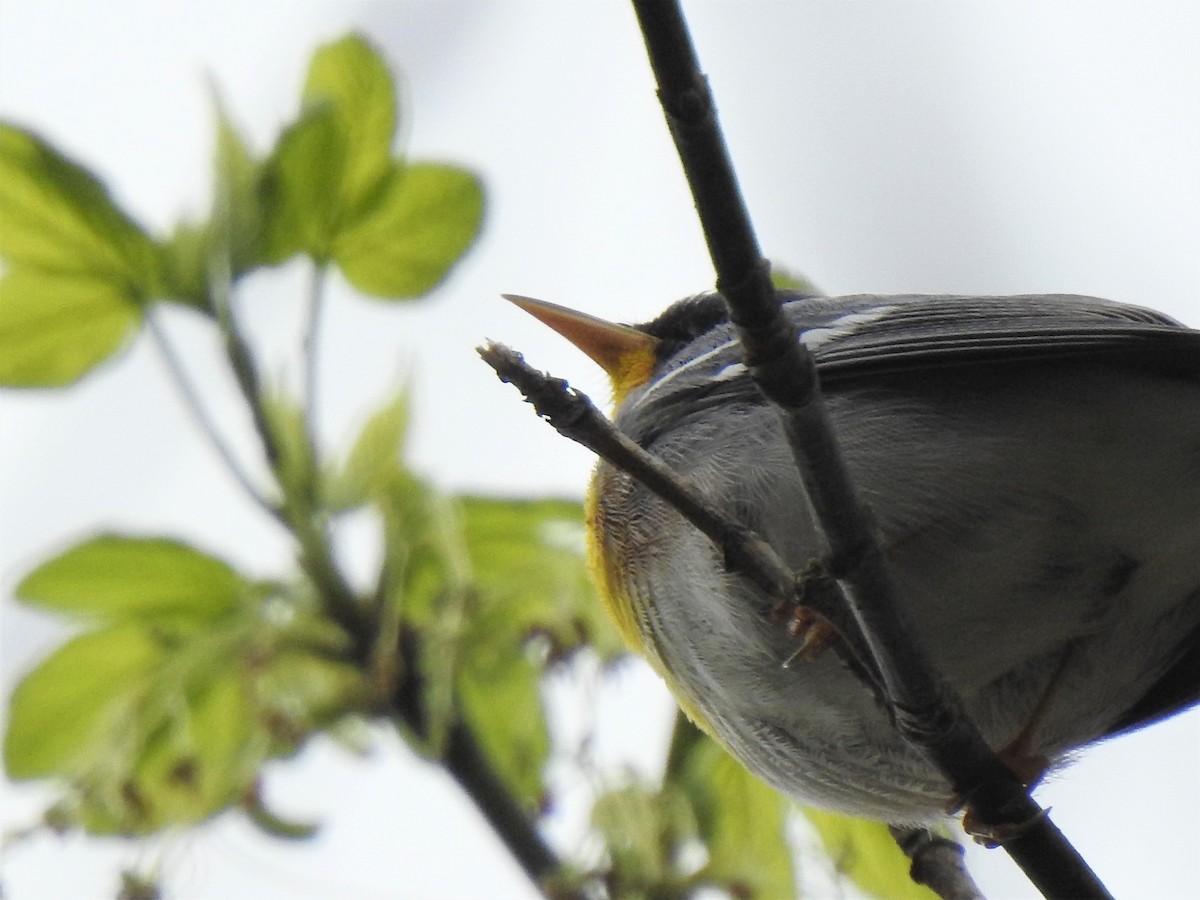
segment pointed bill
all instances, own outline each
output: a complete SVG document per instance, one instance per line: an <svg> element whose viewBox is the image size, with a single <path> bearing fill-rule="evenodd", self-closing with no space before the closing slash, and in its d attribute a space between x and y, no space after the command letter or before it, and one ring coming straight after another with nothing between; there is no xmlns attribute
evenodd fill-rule
<svg viewBox="0 0 1200 900"><path fill-rule="evenodd" d="M615 323L549 302L512 294L501 295L559 333L601 366L610 377L618 401L632 388L645 382L652 372L659 339L631 326Z"/></svg>

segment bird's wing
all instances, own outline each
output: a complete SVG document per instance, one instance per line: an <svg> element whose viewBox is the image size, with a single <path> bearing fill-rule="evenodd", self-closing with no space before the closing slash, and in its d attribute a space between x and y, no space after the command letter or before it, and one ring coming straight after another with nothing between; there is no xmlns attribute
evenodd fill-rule
<svg viewBox="0 0 1200 900"><path fill-rule="evenodd" d="M1155 683L1151 685L1143 696L1112 725L1103 737L1111 737L1139 729L1171 716L1196 704L1200 699L1200 629L1195 629L1184 637L1180 645L1180 656ZM1193 595L1191 602L1200 602L1200 597Z"/></svg>
<svg viewBox="0 0 1200 900"><path fill-rule="evenodd" d="M883 373L1026 360L1081 359L1107 360L1200 377L1200 334L1164 315L1139 307L1076 295L982 296L923 295L861 296L798 300L788 305L802 331L802 340L809 346L824 380L862 377Z"/></svg>
<svg viewBox="0 0 1200 900"><path fill-rule="evenodd" d="M793 307L815 358L823 382L854 381L897 372L1020 361L1038 363L1077 359L1200 379L1200 334L1161 314L1138 307L1072 295L1014 297L969 297L935 296L837 298L829 309ZM1111 737L1149 725L1200 702L1200 631L1182 635L1176 660L1133 706L1118 718L1103 737ZM1200 602L1200 591L1191 601Z"/></svg>

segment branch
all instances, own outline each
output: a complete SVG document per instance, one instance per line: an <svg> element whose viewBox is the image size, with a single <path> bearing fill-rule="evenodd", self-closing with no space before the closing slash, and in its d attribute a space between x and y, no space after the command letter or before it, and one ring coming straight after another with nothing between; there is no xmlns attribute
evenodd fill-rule
<svg viewBox="0 0 1200 900"><path fill-rule="evenodd" d="M981 821L989 825L1020 824L1024 832L1004 846L1046 896L1107 897L1107 891L1027 792L1025 786L1004 766L963 712L961 704L936 673L899 605L868 510L851 482L821 395L815 365L778 303L727 153L706 79L702 74L677 0L632 0L658 86L659 97L691 189L717 275L717 288L725 297L742 343L747 367L763 394L777 406L816 520L830 547L831 565L882 678L890 712L900 733L929 756Z"/></svg>
<svg viewBox="0 0 1200 900"><path fill-rule="evenodd" d="M544 839L525 810L517 803L479 744L470 728L460 720L454 720L448 727L440 761L471 799L531 880L544 892L549 878L563 871L563 863ZM424 741L428 739L430 725L423 701L424 691L423 677L417 668L421 655L420 638L412 629L405 629L400 636L400 653L405 662L405 677L398 686L392 699L392 706L402 722Z"/></svg>
<svg viewBox="0 0 1200 900"><path fill-rule="evenodd" d="M780 621L785 613L802 602L829 622L845 641L832 645L845 662L872 682L878 678L868 650L861 640L856 625L846 617L844 604L831 601L825 592L808 590L805 576L798 579L767 542L729 516L657 458L615 428L586 395L569 387L566 381L535 370L526 363L521 354L502 344L490 343L477 351L502 380L517 387L540 416L559 432L629 474L677 510L721 550L726 569L753 582L771 600L758 611L764 617Z"/></svg>
<svg viewBox="0 0 1200 900"><path fill-rule="evenodd" d="M302 391L306 437L315 455L319 431L317 423L318 361L318 337L324 308L326 276L327 270L326 264L314 261L311 268L302 351Z"/></svg>
<svg viewBox="0 0 1200 900"><path fill-rule="evenodd" d="M313 469L300 504L286 500L281 507L268 506L292 532L300 547L300 564L315 587L327 615L345 630L353 643L355 663L365 672L372 673L379 661L380 604L365 604L346 580L333 555L329 534L313 505L320 502L314 489L318 463L310 418L316 383L314 349L320 313L322 270L316 270L310 294L309 327L304 339L305 366L306 430ZM458 719L449 723L440 762L468 796L529 877L542 890L550 877L563 870L563 863L541 835L528 813L514 798L467 724ZM224 290L213 291L209 304L225 342L227 358L250 411L269 463L283 492L289 489L277 471L282 459L263 404L260 379L250 347L238 329L231 308L227 283ZM421 700L423 686L417 635L401 631L397 639L404 675L390 699L389 712L414 733L427 738L430 725Z"/></svg>
<svg viewBox="0 0 1200 900"><path fill-rule="evenodd" d="M230 473L250 498L260 507L274 518L282 522L282 512L258 488L221 433L203 401L197 388L184 367L180 356L159 319L155 309L151 307L146 311L145 320L153 341L184 404Z"/></svg>

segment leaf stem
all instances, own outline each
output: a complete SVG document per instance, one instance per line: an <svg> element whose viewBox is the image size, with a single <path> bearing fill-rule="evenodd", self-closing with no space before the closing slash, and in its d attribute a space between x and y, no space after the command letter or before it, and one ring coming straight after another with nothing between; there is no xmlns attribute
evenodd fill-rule
<svg viewBox="0 0 1200 900"><path fill-rule="evenodd" d="M314 261L310 273L305 326L302 350L302 377L303 405L306 439L310 445L311 457L315 464L318 457L318 417L318 339L324 307L325 289L327 281L327 263Z"/></svg>
<svg viewBox="0 0 1200 900"><path fill-rule="evenodd" d="M251 499L273 517L282 521L282 512L255 484L252 478L218 428L214 419L204 402L196 385L189 375L176 348L170 339L155 309L151 307L146 311L145 320L154 345L158 351L174 385L178 391L185 406L233 477Z"/></svg>

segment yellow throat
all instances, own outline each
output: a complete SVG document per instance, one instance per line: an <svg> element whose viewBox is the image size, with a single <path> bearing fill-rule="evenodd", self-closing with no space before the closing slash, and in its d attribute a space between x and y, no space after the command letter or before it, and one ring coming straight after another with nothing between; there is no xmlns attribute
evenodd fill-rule
<svg viewBox="0 0 1200 900"><path fill-rule="evenodd" d="M614 323L548 302L506 293L505 298L553 329L585 353L605 370L612 384L614 408L619 407L630 391L649 380L653 372L659 340L633 327ZM663 668L656 648L648 644L624 574L624 554L619 547L608 548L600 499L604 489L602 471L597 471L591 480L585 501L588 568L606 611L631 649L648 658L660 674Z"/></svg>
<svg viewBox="0 0 1200 900"><path fill-rule="evenodd" d="M664 680L687 716L703 730L713 735L712 727L666 666L644 614L645 606L653 598L633 596L637 588L630 572L639 564L634 553L621 541L622 529L607 527L603 499L609 492L609 484L622 476L602 463L593 475L585 500L588 569L606 612L631 650L646 659ZM603 368L611 381L614 409L619 408L631 391L650 380L658 359L660 339L631 326L614 323L545 301L505 294L506 298L565 337Z"/></svg>

